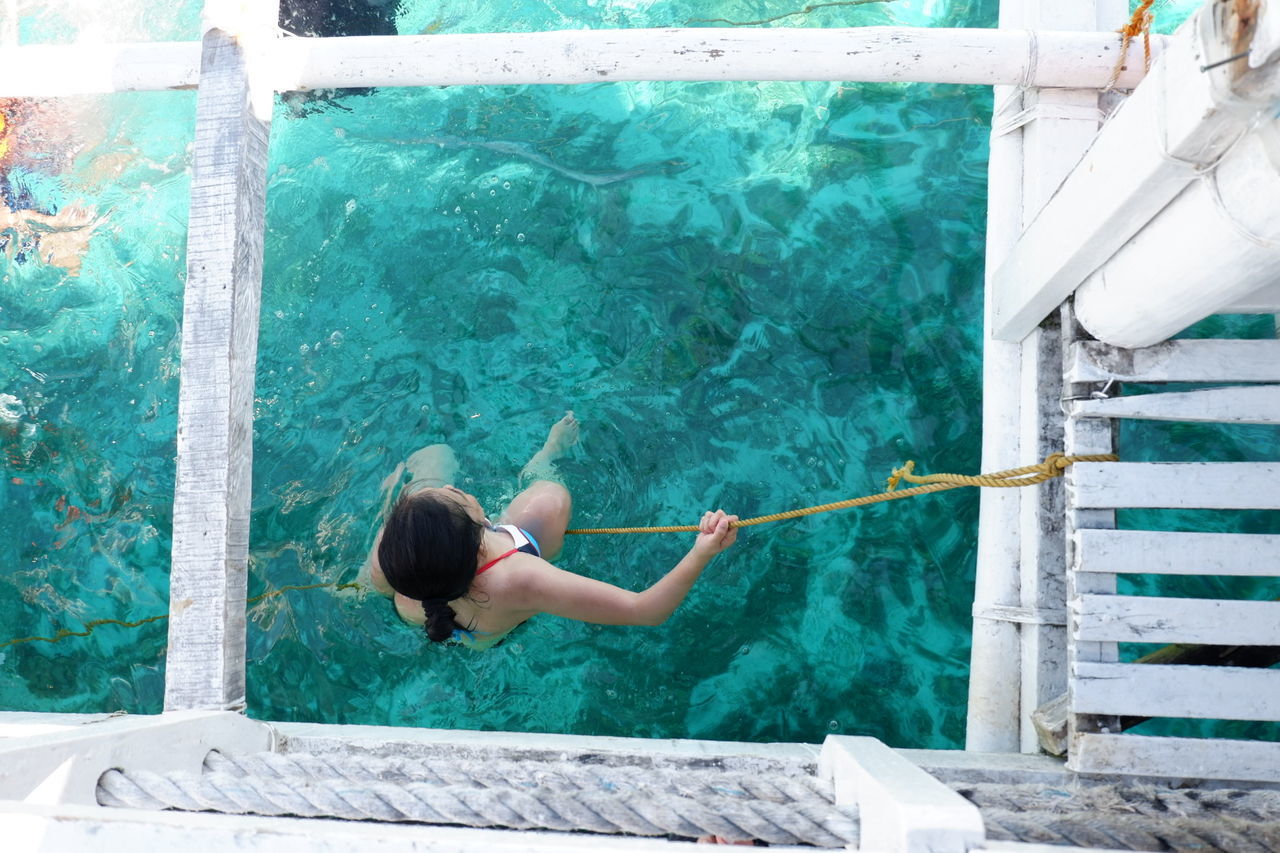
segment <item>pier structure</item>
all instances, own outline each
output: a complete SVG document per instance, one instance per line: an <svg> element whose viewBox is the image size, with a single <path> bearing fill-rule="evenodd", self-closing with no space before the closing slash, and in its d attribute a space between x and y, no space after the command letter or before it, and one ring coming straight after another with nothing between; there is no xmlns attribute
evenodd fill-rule
<svg viewBox="0 0 1280 853"><path fill-rule="evenodd" d="M1192 322L1218 312L1280 312L1276 113L1280 98L1280 1L1211 0L1172 37L1151 37L1155 65L1147 73L1140 38L1122 48L1114 29L1128 11L1112 0L1068 4L1005 0L999 30L683 30L321 39L283 38L275 26L276 4L209 0L201 43L0 48L0 96L39 97L135 89L199 89L184 317L166 711L157 717L0 713L0 822L23 850L61 850L91 842L98 848L298 849L601 850L669 849L698 834L762 838L785 850L801 844L873 850L1045 850L1044 843L1073 847L1234 846L1279 825L1280 750L1275 743L1141 736L1123 730L1140 716L1280 721L1280 673L1269 666L1122 663L1119 642L1254 649L1280 646L1280 603L1120 595L1119 576L1196 574L1274 578L1280 571L1280 537L1118 528L1116 510L1171 507L1280 509L1279 464L1180 460L1076 464L1063 483L983 495L967 751L894 750L870 738L832 736L822 745L712 743L263 723L244 717L245 600L253 394L265 211L265 155L274 92L315 87L676 80L920 80L995 85L984 363L984 468L1010 468L1053 452L1112 453L1121 420L1280 424L1280 340L1166 340ZM1200 803L1237 803L1199 814L1176 796L1190 784ZM1196 388L1118 394L1123 383ZM37 58L57 75L17 74ZM499 764L508 784L483 772Z"/></svg>

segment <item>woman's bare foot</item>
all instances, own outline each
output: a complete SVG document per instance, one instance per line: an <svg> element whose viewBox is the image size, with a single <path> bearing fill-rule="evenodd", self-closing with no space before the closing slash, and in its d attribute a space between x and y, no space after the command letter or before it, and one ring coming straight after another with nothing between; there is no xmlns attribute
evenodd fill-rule
<svg viewBox="0 0 1280 853"><path fill-rule="evenodd" d="M529 461L521 471L521 479L531 478L556 479L554 462L568 452L579 440L580 426L572 411L568 411L565 416L553 425L543 446Z"/></svg>

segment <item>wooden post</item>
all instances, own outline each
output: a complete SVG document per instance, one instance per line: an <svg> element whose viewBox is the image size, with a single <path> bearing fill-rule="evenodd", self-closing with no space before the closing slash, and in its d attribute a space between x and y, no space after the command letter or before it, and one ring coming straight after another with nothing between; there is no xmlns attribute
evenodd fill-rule
<svg viewBox="0 0 1280 853"><path fill-rule="evenodd" d="M1057 325L1035 330L1019 344L995 338L995 272L1026 225L1047 202L1096 134L1100 118L1096 90L997 87L989 172L986 314L984 347L983 471L1013 468L1061 449L1064 419L1060 408L1062 360ZM1066 688L1065 575L1062 487L1056 481L1028 490L984 490L981 497L966 749L977 751L1035 751L1039 746L1029 712ZM1123 18L1123 8L1110 0L1068 5L1005 1L1001 8L1001 28L1107 28Z"/></svg>
<svg viewBox="0 0 1280 853"><path fill-rule="evenodd" d="M182 333L181 362L165 710L243 710L245 703L245 608L252 451L252 420L262 268L266 168L270 102L254 104L243 43L216 26L204 34L198 101Z"/></svg>

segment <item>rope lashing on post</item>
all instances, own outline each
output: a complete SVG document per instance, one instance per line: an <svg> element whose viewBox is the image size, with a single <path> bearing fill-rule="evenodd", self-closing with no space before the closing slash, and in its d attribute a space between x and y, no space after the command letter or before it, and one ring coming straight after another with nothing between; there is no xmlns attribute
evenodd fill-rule
<svg viewBox="0 0 1280 853"><path fill-rule="evenodd" d="M1119 457L1109 454L1067 456L1060 453L1049 454L1043 463L976 476L943 473L923 476L914 474L914 462L910 461L894 471L888 480L885 491L876 494L741 520L733 523L732 527L746 527L842 509L869 505L967 486L1004 488L1034 485L1059 476L1072 464L1079 462L1116 462ZM643 533L698 532L698 525L639 527L586 528L565 530L567 535ZM899 490L897 486L903 480L921 485Z"/></svg>
<svg viewBox="0 0 1280 853"><path fill-rule="evenodd" d="M857 817L835 806L829 787L819 783L719 771L658 771L645 768L596 767L560 762L478 762L460 758L407 761L365 758L337 763L320 756L271 754L226 756L214 753L206 761L204 774L107 771L98 781L98 802L103 805L123 807L431 823L480 827L684 836L718 835L733 840L759 839L775 843L841 847L858 842Z"/></svg>
<svg viewBox="0 0 1280 853"><path fill-rule="evenodd" d="M1150 30L1154 20L1154 13L1150 10L1155 0L1145 0L1135 9L1130 19L1118 32L1121 36L1121 46L1118 59L1108 82L1102 91L1111 91L1115 86L1124 67L1131 41L1139 36L1143 37L1144 55L1144 71L1149 73L1151 66Z"/></svg>

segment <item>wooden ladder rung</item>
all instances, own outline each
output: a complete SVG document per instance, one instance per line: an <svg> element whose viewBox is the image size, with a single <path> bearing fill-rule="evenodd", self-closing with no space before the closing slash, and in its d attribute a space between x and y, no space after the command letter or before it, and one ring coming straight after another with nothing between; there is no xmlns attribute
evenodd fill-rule
<svg viewBox="0 0 1280 853"><path fill-rule="evenodd" d="M1072 383L1093 383L1111 380L1138 382L1280 382L1280 340L1175 340L1140 349L1125 349L1095 341L1079 342L1072 345L1068 354L1066 381Z"/></svg>
<svg viewBox="0 0 1280 853"><path fill-rule="evenodd" d="M1072 640L1088 642L1185 643L1215 645L1280 646L1280 601L1247 601L1096 594L1084 594L1069 602L1069 610L1075 617L1072 621Z"/></svg>
<svg viewBox="0 0 1280 853"><path fill-rule="evenodd" d="M1072 713L1126 716L1267 721L1280 720L1280 670L1237 667L1080 662L1074 665L1070 680Z"/></svg>
<svg viewBox="0 0 1280 853"><path fill-rule="evenodd" d="M1216 388L1179 392L1170 392L1074 401L1071 414L1078 417L1122 418L1190 422L1280 424L1280 385L1263 385Z"/></svg>
<svg viewBox="0 0 1280 853"><path fill-rule="evenodd" d="M1280 509L1280 462L1250 463L1238 462L1216 463L1120 463L1077 463L1067 469L1069 500L1074 507L1100 509L1130 508Z"/></svg>
<svg viewBox="0 0 1280 853"><path fill-rule="evenodd" d="M1280 535L1085 529L1074 532L1074 570L1078 572L1109 574L1145 574L1247 576L1280 577Z"/></svg>
<svg viewBox="0 0 1280 853"><path fill-rule="evenodd" d="M1167 779L1201 779L1280 782L1280 743L1242 740L1205 739L1081 733L1074 737L1067 767L1077 772L1095 774L1119 774L1160 777Z"/></svg>

